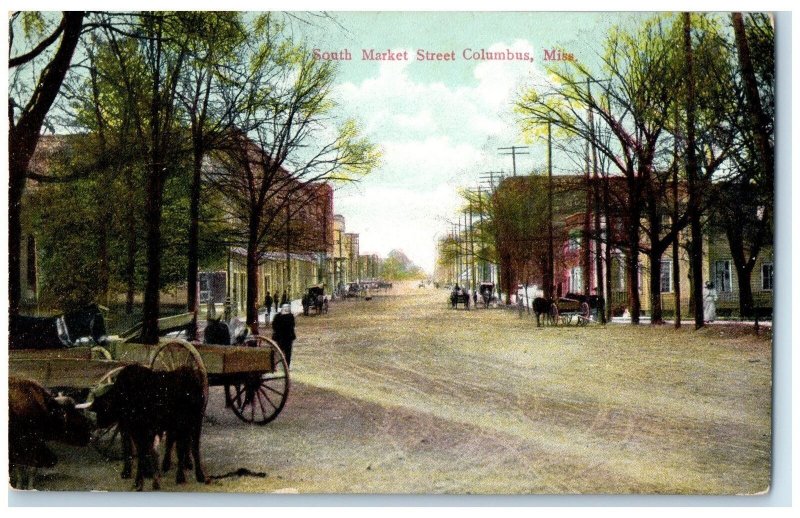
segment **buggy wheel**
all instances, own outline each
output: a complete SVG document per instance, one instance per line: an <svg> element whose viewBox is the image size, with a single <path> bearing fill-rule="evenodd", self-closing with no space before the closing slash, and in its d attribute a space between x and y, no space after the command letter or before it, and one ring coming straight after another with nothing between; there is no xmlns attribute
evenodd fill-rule
<svg viewBox="0 0 800 518"><path fill-rule="evenodd" d="M551 322L554 325L558 325L559 321L559 310L558 306L555 302L551 304L549 314Z"/></svg>
<svg viewBox="0 0 800 518"><path fill-rule="evenodd" d="M91 347L91 359L109 360L113 360L111 353L103 346L96 345Z"/></svg>
<svg viewBox="0 0 800 518"><path fill-rule="evenodd" d="M117 461L123 459L123 452L122 443L119 430L117 424L104 428L98 428L93 431L90 439L90 443L94 449L108 460L112 460ZM116 380L117 374L125 367L116 367L105 374L94 387L93 391L99 391L111 386Z"/></svg>
<svg viewBox="0 0 800 518"><path fill-rule="evenodd" d="M178 339L159 344L155 350L150 361L150 368L156 371L173 371L181 367L189 367L199 374L203 381L204 407L204 412L208 401L209 395L209 388L207 371L201 356L195 347L190 343L184 340Z"/></svg>
<svg viewBox="0 0 800 518"><path fill-rule="evenodd" d="M582 302L580 308L580 313L578 319L578 325L587 325L590 320L590 308L588 302Z"/></svg>
<svg viewBox="0 0 800 518"><path fill-rule="evenodd" d="M259 335L247 339L244 345L252 347L263 348L265 354L271 354L273 370L269 372L261 372L247 373L241 377L239 382L226 385L226 403L238 418L246 422L260 425L264 425L275 419L284 407L289 394L290 384L289 369L284 355L279 346L272 340Z"/></svg>

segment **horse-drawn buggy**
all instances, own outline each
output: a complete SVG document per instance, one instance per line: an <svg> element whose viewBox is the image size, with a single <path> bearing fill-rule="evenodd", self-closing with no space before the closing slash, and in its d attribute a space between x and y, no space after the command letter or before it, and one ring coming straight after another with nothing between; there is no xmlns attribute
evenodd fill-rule
<svg viewBox="0 0 800 518"><path fill-rule="evenodd" d="M466 288L462 288L457 285L452 289L450 296L450 303L452 308L455 309L457 308L459 304L462 304L467 311L470 307L470 297L469 292Z"/></svg>
<svg viewBox="0 0 800 518"><path fill-rule="evenodd" d="M494 283L488 282L482 282L478 288L478 292L483 303L485 308L488 308L491 303L496 302L497 298L494 291L495 287Z"/></svg>
<svg viewBox="0 0 800 518"><path fill-rule="evenodd" d="M328 310L328 299L324 292L324 287L316 284L315 286L309 287L306 294L302 297L302 303L304 315L308 316L313 308L316 315L327 314Z"/></svg>
<svg viewBox="0 0 800 518"><path fill-rule="evenodd" d="M182 335L194 324L192 313L158 319L162 336L156 344L140 344L141 324L118 336L106 336L100 308L94 307L79 311L84 323L92 324L81 328L81 321L62 315L54 317L13 317L10 323L9 375L17 379L30 380L53 392L67 392L78 401L90 401L98 394L102 394L115 384L118 375L128 366L141 365L157 372L191 371L202 383L203 409L208 400L209 386L224 387L225 406L244 422L263 425L275 419L285 405L290 387L288 366L282 351L276 343L264 336L247 336L240 345L192 343L176 336ZM123 447L117 427L113 425L95 430L91 442L96 449L110 459L121 459ZM72 329L67 322L73 322Z"/></svg>
<svg viewBox="0 0 800 518"><path fill-rule="evenodd" d="M555 325L561 323L569 325L574 322L581 327L593 321L598 321L598 315L604 304L603 298L595 295L589 296L571 293L567 293L566 296L560 297L553 302L543 298L536 298L533 305L537 320L537 325L540 325L540 316L544 315L546 322Z"/></svg>

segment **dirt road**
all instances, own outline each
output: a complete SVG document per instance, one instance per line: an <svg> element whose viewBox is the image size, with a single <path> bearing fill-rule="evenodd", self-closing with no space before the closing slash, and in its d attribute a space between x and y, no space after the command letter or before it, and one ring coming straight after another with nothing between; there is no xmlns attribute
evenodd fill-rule
<svg viewBox="0 0 800 518"><path fill-rule="evenodd" d="M291 397L279 418L265 427L247 426L224 408L221 389L212 389L202 448L209 474L219 476L245 468L245 475L219 478L209 485L175 486L172 473L165 477L164 490L326 493L557 493L634 493L729 494L756 493L768 489L770 464L771 346L769 340L732 329L682 330L629 326L536 328L532 320L501 309L464 311L448 309L446 291L400 286L393 295L332 304L328 316L298 318L298 338L293 352ZM118 479L119 467L84 449L58 448L63 463L40 479L40 489L129 490L132 483Z"/></svg>

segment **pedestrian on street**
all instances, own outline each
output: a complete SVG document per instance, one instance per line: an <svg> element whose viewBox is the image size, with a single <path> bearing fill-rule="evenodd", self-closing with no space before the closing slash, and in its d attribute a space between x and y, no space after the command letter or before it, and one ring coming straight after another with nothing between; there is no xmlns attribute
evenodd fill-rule
<svg viewBox="0 0 800 518"><path fill-rule="evenodd" d="M284 290L280 302L281 307L284 305L289 303L289 300L288 295L286 290Z"/></svg>
<svg viewBox="0 0 800 518"><path fill-rule="evenodd" d="M265 298L266 316L266 321L269 322L269 319L271 314L271 310L273 302L273 299L268 289L266 292Z"/></svg>
<svg viewBox="0 0 800 518"><path fill-rule="evenodd" d="M295 332L295 320L294 316L291 312L291 308L289 304L285 304L281 306L281 313L277 313L273 320L272 325L273 332L272 337L278 344L284 354L288 368L290 364L293 342L296 337Z"/></svg>
<svg viewBox="0 0 800 518"><path fill-rule="evenodd" d="M473 300L474 306L476 306L477 308L478 294L477 290L473 290Z"/></svg>

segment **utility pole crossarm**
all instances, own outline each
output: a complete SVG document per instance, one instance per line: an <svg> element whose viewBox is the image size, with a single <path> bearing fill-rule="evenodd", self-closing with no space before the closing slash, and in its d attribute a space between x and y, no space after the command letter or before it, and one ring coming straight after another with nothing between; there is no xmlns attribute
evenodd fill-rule
<svg viewBox="0 0 800 518"><path fill-rule="evenodd" d="M513 176L516 176L516 155L526 155L531 153L524 151L518 151L528 149L528 146L511 146L509 147L498 148L499 151L507 151L499 154L503 155L512 155Z"/></svg>

